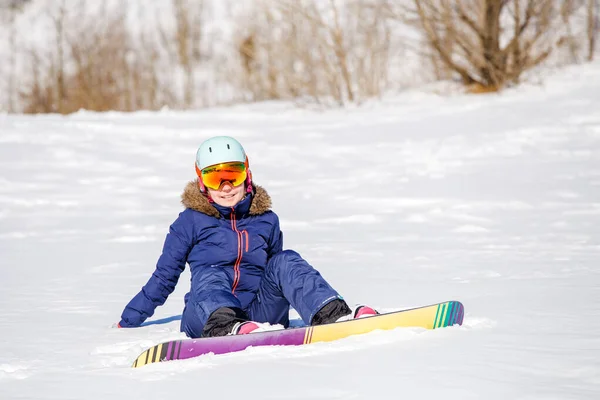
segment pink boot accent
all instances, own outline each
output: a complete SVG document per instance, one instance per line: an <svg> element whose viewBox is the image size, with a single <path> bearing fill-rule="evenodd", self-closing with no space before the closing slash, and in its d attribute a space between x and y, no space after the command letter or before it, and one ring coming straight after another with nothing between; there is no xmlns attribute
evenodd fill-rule
<svg viewBox="0 0 600 400"><path fill-rule="evenodd" d="M354 319L362 318L363 317L367 317L380 314L377 311L372 308L368 306L361 306L356 309L354 316Z"/></svg>
<svg viewBox="0 0 600 400"><path fill-rule="evenodd" d="M279 324L272 325L268 323L263 323L252 321L237 322L232 329L231 334L234 335L254 333L270 331L277 330L281 330L285 328Z"/></svg>
<svg viewBox="0 0 600 400"><path fill-rule="evenodd" d="M237 331L234 333L239 335L242 334L247 334L251 333L256 330L259 329L259 325L256 323L252 321L248 321L243 323L237 327Z"/></svg>

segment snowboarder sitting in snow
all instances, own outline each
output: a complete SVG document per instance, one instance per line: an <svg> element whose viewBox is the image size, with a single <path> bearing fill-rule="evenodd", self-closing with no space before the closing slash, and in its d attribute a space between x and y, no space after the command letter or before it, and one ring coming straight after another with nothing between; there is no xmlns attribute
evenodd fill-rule
<svg viewBox="0 0 600 400"><path fill-rule="evenodd" d="M289 305L297 311L306 324L316 325L377 314L375 310L367 306L357 306L352 309L318 272L293 250L282 250L282 236L277 215L271 209L271 200L265 189L253 183L247 156L241 144L231 137L219 136L205 141L198 149L196 159L197 180L188 183L182 196L182 202L186 208L171 226L155 271L144 287L125 307L118 326L123 328L138 327L153 314L156 307L163 304L174 289L180 275L188 262L191 272L191 291L185 295L185 307L182 314L181 330L192 338L244 334L270 329L270 324L278 324L289 327Z"/></svg>

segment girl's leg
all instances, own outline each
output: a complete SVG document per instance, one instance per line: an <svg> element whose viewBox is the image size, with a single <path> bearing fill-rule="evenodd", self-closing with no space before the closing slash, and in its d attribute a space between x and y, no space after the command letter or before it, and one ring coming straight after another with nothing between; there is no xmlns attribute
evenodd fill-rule
<svg viewBox="0 0 600 400"><path fill-rule="evenodd" d="M268 322L272 324L283 324L286 328L289 324L289 309L290 305L298 312L306 324L329 322L352 312L342 298L313 267L309 264L296 252L289 250L285 250L272 257L267 266L256 297L247 309L250 319L259 322ZM314 317L322 309L332 315ZM324 307L333 302L337 307Z"/></svg>
<svg viewBox="0 0 600 400"><path fill-rule="evenodd" d="M189 295L182 315L181 326L181 331L185 332L189 337L194 338L205 336L221 336L229 333L234 324L239 321L247 320L247 316L242 310L240 302L232 293L232 285L231 278L223 268L207 268L204 273L194 278L193 290Z"/></svg>

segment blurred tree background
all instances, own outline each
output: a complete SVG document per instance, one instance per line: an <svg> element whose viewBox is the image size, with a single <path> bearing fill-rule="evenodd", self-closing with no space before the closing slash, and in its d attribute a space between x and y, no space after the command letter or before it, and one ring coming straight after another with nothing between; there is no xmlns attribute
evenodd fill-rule
<svg viewBox="0 0 600 400"><path fill-rule="evenodd" d="M166 107L174 109L192 109L246 102L284 100L325 107L356 104L436 81L450 81L473 93L497 91L536 77L541 69L592 61L597 53L596 45L600 24L600 0L159 0L151 2L140 0L0 0L1 46L0 87L4 96L0 99L0 109L7 112L67 114L82 109L101 111L157 110Z"/></svg>

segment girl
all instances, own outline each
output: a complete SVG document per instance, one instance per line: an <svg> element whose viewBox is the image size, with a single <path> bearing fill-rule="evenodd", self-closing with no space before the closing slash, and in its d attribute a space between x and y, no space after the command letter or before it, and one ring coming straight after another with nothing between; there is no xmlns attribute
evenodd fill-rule
<svg viewBox="0 0 600 400"><path fill-rule="evenodd" d="M271 323L289 327L289 306L294 307L306 324L316 325L377 314L375 310L367 306L356 306L353 311L323 277L296 252L282 249L283 240L278 217L271 209L271 200L265 189L253 183L247 156L241 144L231 137L219 136L207 140L199 147L196 157L197 180L188 183L182 196L182 203L186 208L171 226L155 271L144 287L125 307L118 326L125 328L140 326L173 291L180 275L188 262L191 272L191 291L185 295L185 307L182 314L181 330L191 338L243 334L269 329Z"/></svg>

